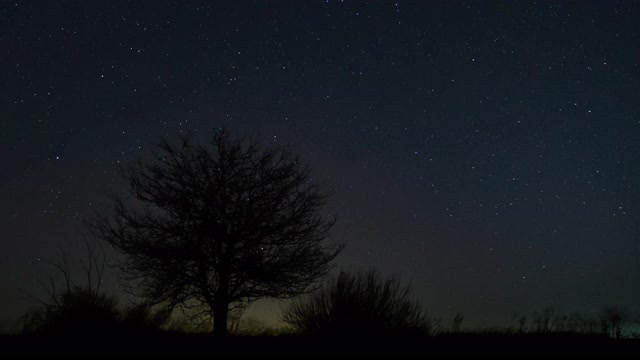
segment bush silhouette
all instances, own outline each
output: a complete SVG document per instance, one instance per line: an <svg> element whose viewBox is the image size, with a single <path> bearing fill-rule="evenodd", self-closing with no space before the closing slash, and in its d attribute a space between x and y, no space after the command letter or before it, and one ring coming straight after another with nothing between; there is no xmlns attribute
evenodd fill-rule
<svg viewBox="0 0 640 360"><path fill-rule="evenodd" d="M44 303L42 308L26 317L24 332L40 334L68 334L86 336L116 334L149 333L160 329L168 318L168 313L164 311L156 311L144 304L127 307L123 309L119 308L117 300L113 297L84 288L76 288L57 296L51 303Z"/></svg>
<svg viewBox="0 0 640 360"><path fill-rule="evenodd" d="M43 300L33 296L31 297L41 305L39 309L23 317L24 323L23 333L36 334L70 334L82 336L102 335L119 333L146 332L159 329L168 318L169 312L161 310L153 310L146 304L134 305L123 309L118 307L118 302L115 297L107 295L101 291L101 287L106 260L103 253L96 249L95 245L85 240L87 252L87 257L79 262L85 273L86 285L79 285L73 281L69 263L66 254L62 251L60 260L51 264L62 276L64 280L60 285L52 277L48 283L39 281L44 291L48 294L48 298Z"/></svg>
<svg viewBox="0 0 640 360"><path fill-rule="evenodd" d="M150 332L158 330L166 323L170 316L170 312L165 309L155 310L146 304L138 304L127 308L122 311L120 316L122 329L129 332Z"/></svg>
<svg viewBox="0 0 640 360"><path fill-rule="evenodd" d="M114 298L98 293L86 288L76 288L59 295L53 302L44 305L42 309L32 314L27 320L25 328L26 332L49 333L61 333L90 334L110 332L115 331L118 325L120 316L117 306L117 302Z"/></svg>
<svg viewBox="0 0 640 360"><path fill-rule="evenodd" d="M410 288L402 285L398 278L392 276L383 280L375 270L371 269L365 273L360 272L354 273L342 272L334 279L320 289L319 291L294 302L283 314L283 320L301 333L306 334L363 335L388 335L429 334L432 326L421 304L410 297Z"/></svg>

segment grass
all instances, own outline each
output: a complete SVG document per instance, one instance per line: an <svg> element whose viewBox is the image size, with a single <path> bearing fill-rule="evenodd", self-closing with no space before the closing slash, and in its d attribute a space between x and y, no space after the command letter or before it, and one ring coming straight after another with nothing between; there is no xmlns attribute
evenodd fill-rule
<svg viewBox="0 0 640 360"><path fill-rule="evenodd" d="M607 337L572 333L523 334L488 332L469 332L428 336L359 336L355 334L348 336L334 336L326 334L322 336L306 336L291 334L272 336L263 335L215 337L209 334L193 334L171 331L162 331L153 333L130 335L93 336L89 334L78 336L8 335L0 336L0 343L5 353L27 356L78 355L107 357L123 355L148 356L231 355L236 356L325 357L360 356L414 356L418 357L475 355L516 357L569 355L576 356L640 355L640 339L612 339Z"/></svg>

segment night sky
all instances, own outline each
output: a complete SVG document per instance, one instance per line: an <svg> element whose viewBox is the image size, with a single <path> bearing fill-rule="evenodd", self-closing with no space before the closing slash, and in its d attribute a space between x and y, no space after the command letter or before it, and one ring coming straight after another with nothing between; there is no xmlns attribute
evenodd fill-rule
<svg viewBox="0 0 640 360"><path fill-rule="evenodd" d="M412 285L430 313L447 321L459 311L465 317L463 326L513 325L515 317L550 306L567 311L595 312L606 304L640 307L640 1L561 2L329 1L130 2L0 1L0 288L0 323L7 325L32 305L24 295L37 290L36 280L55 274L43 262L56 259L59 248L80 257L84 218L109 203L105 193L127 190L116 174L117 166L148 155L163 135L171 139L189 133L203 141L213 128L226 127L236 136L255 136L266 144L289 145L312 170L313 178L334 194L325 210L338 218L331 238L348 243L336 262L336 269L377 267L384 274L398 273ZM266 303L253 308L250 315L271 323L278 315L278 305Z"/></svg>

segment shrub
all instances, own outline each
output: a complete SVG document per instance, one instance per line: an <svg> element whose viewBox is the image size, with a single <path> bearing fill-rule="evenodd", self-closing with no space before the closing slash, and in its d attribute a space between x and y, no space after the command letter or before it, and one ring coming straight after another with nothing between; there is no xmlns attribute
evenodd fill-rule
<svg viewBox="0 0 640 360"><path fill-rule="evenodd" d="M44 304L43 308L30 315L25 324L25 331L29 332L50 333L75 333L80 334L101 333L114 331L119 322L119 312L117 308L117 302L114 298L83 288L77 288L59 295L50 303Z"/></svg>
<svg viewBox="0 0 640 360"><path fill-rule="evenodd" d="M399 279L393 276L383 280L375 270L371 269L365 273L360 272L354 273L342 272L335 278L318 291L292 303L283 315L283 320L296 330L304 334L349 334L372 335L415 334L429 334L432 326L421 304L410 297L410 287L402 285Z"/></svg>

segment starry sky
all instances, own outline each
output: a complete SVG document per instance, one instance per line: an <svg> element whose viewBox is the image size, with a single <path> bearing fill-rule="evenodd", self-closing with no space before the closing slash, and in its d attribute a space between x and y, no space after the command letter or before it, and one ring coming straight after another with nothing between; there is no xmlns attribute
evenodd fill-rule
<svg viewBox="0 0 640 360"><path fill-rule="evenodd" d="M51 275L42 262L55 259L60 248L79 257L85 217L108 202L105 193L126 191L116 174L117 166L148 155L162 136L172 139L187 133L204 140L212 128L225 127L238 136L256 136L265 144L288 145L311 167L313 176L327 191L336 191L325 210L339 219L331 237L348 244L336 262L337 268L363 269L375 265L383 274L399 273L434 315L447 320L460 311L465 317L463 327L514 324L514 317L550 306L569 311L596 311L604 305L640 306L640 33L639 1L466 1L229 1L225 2L107 1L0 1L0 161L0 323L6 324L30 307L24 294L34 291L36 280ZM278 317L276 304L254 306L252 316L270 321Z"/></svg>

